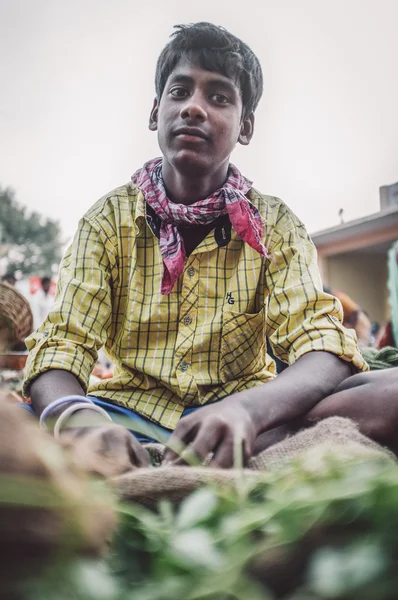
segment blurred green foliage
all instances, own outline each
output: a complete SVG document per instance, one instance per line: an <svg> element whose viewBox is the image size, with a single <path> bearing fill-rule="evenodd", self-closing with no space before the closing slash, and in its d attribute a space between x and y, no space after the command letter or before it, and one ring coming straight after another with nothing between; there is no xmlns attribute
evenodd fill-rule
<svg viewBox="0 0 398 600"><path fill-rule="evenodd" d="M156 513L135 504L119 504L120 523L109 554L102 561L63 560L62 564L56 564L39 581L31 581L24 587L23 600L216 600L271 600L279 597L288 600L392 600L398 596L398 468L392 461L376 459L343 463L331 457L320 470L296 462L275 472L265 473L257 484L248 483L243 477L236 489L205 487L193 493L176 509L166 501L161 502Z"/></svg>
<svg viewBox="0 0 398 600"><path fill-rule="evenodd" d="M0 243L3 249L2 255L7 257L8 261L7 271L12 272L19 271L25 275L33 274L38 276L51 275L53 265L58 264L61 256L61 250L60 227L58 222L50 219L44 218L37 212L29 212L15 200L15 194L11 188L0 188Z"/></svg>

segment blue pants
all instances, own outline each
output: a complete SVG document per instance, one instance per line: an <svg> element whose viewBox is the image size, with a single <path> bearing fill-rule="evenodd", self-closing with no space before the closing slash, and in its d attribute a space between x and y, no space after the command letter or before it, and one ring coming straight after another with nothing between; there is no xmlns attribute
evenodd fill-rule
<svg viewBox="0 0 398 600"><path fill-rule="evenodd" d="M173 431L156 424L136 413L130 410L120 406L112 404L98 398L92 396L88 396L89 399L102 408L111 416L112 420L115 424L120 424L129 429L139 442L155 442L166 443L172 432ZM182 416L186 416L202 407L185 408ZM29 405L25 403L19 404L31 413L35 415L33 408Z"/></svg>

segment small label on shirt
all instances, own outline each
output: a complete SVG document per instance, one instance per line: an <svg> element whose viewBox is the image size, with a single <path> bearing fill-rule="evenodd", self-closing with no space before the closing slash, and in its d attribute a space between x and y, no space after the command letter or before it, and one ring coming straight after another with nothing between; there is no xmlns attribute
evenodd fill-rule
<svg viewBox="0 0 398 600"><path fill-rule="evenodd" d="M221 223L216 226L214 234L216 243L220 247L224 247L230 242L231 238L231 224L229 220Z"/></svg>
<svg viewBox="0 0 398 600"><path fill-rule="evenodd" d="M227 292L226 298L229 305L234 304L235 300L233 297L232 293L230 291L228 294Z"/></svg>

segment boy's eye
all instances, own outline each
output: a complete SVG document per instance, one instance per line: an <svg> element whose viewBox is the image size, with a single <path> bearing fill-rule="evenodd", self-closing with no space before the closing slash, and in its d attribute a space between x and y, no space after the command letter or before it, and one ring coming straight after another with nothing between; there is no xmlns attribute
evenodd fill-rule
<svg viewBox="0 0 398 600"><path fill-rule="evenodd" d="M212 98L216 103L221 104L226 104L230 102L229 98L226 95L219 93L212 95Z"/></svg>
<svg viewBox="0 0 398 600"><path fill-rule="evenodd" d="M170 94L174 97L181 98L185 98L188 93L188 92L185 88L181 87L175 87L170 90Z"/></svg>

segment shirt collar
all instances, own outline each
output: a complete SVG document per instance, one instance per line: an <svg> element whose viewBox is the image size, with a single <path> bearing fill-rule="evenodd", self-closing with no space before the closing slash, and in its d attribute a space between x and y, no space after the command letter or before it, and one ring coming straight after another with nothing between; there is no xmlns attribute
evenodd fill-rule
<svg viewBox="0 0 398 600"><path fill-rule="evenodd" d="M159 239L160 235L160 227L161 219L150 206L146 203L144 195L140 189L136 187L136 193L137 191L134 219L136 227L136 234L142 233L141 232L145 222L147 223L154 236ZM218 219L212 232L217 246L222 247L227 245L231 239L231 225L228 215L225 215Z"/></svg>

